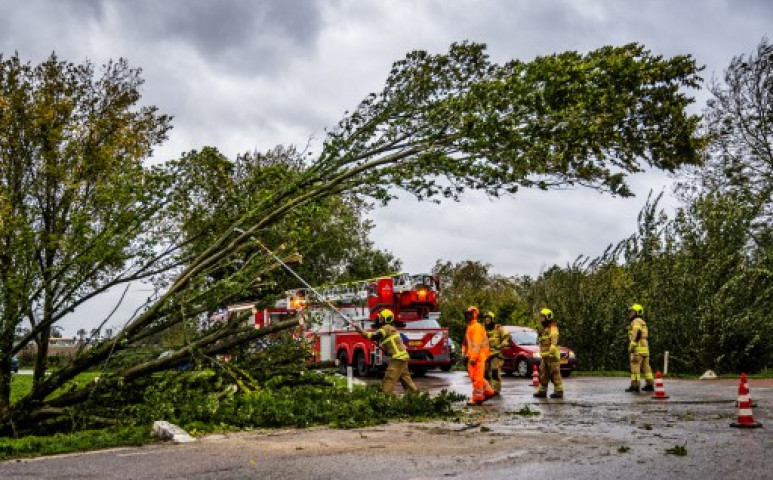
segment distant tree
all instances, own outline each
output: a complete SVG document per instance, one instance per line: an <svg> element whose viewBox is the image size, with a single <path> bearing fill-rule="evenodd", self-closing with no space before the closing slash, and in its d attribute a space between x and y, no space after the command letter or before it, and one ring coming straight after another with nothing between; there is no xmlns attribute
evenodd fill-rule
<svg viewBox="0 0 773 480"><path fill-rule="evenodd" d="M62 338L63 334L61 328L57 326L52 326L50 336L53 338Z"/></svg>
<svg viewBox="0 0 773 480"><path fill-rule="evenodd" d="M441 323L449 328L451 336L460 342L466 329L463 313L468 306L477 306L482 314L490 310L496 315L495 323L510 325L516 324L527 325L533 320L529 306L519 295L517 288L517 279L491 273L491 266L477 261L464 261L456 263L437 261L432 271L440 277L442 293L440 299Z"/></svg>
<svg viewBox="0 0 773 480"><path fill-rule="evenodd" d="M701 183L705 188L740 193L757 199L769 207L760 211L765 214L768 223L773 222L773 212L770 208L773 197L773 44L765 37L752 54L734 57L725 72L723 82L716 81L710 86L713 97L708 102L706 113L707 126L711 139L707 168L700 171Z"/></svg>
<svg viewBox="0 0 773 480"><path fill-rule="evenodd" d="M82 328L77 330L76 335L78 336L79 342L81 345L85 343L85 337L87 333L88 332L84 329Z"/></svg>

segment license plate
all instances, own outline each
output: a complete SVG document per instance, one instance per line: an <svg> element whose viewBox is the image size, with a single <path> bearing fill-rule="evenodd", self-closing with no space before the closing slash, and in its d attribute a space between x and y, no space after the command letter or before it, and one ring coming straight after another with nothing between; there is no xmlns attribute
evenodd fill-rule
<svg viewBox="0 0 773 480"><path fill-rule="evenodd" d="M423 342L420 340L411 340L413 341L409 341L409 346L419 347L423 346Z"/></svg>
<svg viewBox="0 0 773 480"><path fill-rule="evenodd" d="M568 364L568 360L566 359L562 359L561 361L560 359L560 364Z"/></svg>

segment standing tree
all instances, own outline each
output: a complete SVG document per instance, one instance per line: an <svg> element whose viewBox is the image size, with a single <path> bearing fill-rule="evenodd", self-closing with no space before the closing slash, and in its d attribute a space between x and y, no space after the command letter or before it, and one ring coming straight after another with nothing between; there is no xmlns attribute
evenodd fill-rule
<svg viewBox="0 0 773 480"><path fill-rule="evenodd" d="M87 332L85 329L81 328L75 333L78 337L78 344L80 345L84 345L85 343L85 339Z"/></svg>
<svg viewBox="0 0 773 480"><path fill-rule="evenodd" d="M119 284L145 278L165 269L164 259L168 252L154 250L151 219L159 207L158 183L163 179L142 167L154 147L165 139L171 118L157 113L154 107L139 107L140 72L121 60L106 64L99 75L89 62L78 65L65 62L53 55L36 67L14 56L0 61L0 244L0 416L7 414L9 404L11 356L33 341L38 344L34 383L39 386L45 377L49 338L53 324L87 300ZM14 343L15 328L25 319L31 326L30 331Z"/></svg>
<svg viewBox="0 0 773 480"><path fill-rule="evenodd" d="M709 160L702 176L703 187L741 192L760 198L770 205L773 194L773 45L764 38L757 47L757 51L747 56L742 55L734 58L725 72L724 82L714 82L711 87L713 98L709 100L706 112L707 125L712 141L708 150Z"/></svg>
<svg viewBox="0 0 773 480"><path fill-rule="evenodd" d="M91 390L81 388L47 401L47 397L76 375L147 336L181 323L203 292L211 292L234 280L236 274L214 280L208 273L234 259L258 265L253 271L270 271L276 263L272 257L257 253L246 260L240 255L270 233L271 227L301 209L342 193L365 196L387 202L399 187L422 199L442 196L456 198L467 188L481 189L492 195L515 191L520 187L550 188L580 185L620 195L630 195L624 175L641 170L644 164L668 170L699 162L695 132L698 119L684 111L691 102L681 87L696 87L699 81L694 61L685 55L663 60L637 45L607 47L585 54L571 52L538 58L530 62L511 61L501 65L490 62L482 44L454 44L447 55L432 55L418 50L395 64L381 93L370 95L329 133L318 159L289 182L277 182L238 219L215 238L183 268L160 297L113 338L77 355L71 364L50 375L0 420L14 419L17 425L65 412L54 409L85 400ZM113 373L124 381L173 365L194 348L211 355L293 323L284 322L262 330L234 325L204 334L165 359L150 360Z"/></svg>

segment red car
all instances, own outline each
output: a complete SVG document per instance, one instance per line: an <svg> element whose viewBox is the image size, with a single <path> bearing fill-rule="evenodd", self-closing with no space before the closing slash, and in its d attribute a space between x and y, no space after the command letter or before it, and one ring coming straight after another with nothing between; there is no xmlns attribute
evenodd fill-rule
<svg viewBox="0 0 773 480"><path fill-rule="evenodd" d="M527 377L531 377L534 365L539 365L541 359L538 341L538 332L531 328L518 326L503 326L512 335L512 340L509 345L502 349L504 359L503 371L507 373L516 373L521 376ZM563 377L568 377L577 366L577 360L573 351L566 347L559 346L561 353L561 373Z"/></svg>

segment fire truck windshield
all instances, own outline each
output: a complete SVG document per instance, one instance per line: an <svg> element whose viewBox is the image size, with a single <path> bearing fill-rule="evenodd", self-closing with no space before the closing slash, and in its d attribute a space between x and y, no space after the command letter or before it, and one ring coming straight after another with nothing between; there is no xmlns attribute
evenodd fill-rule
<svg viewBox="0 0 773 480"><path fill-rule="evenodd" d="M406 328L441 328L437 320L431 319L425 319L421 320L407 322Z"/></svg>

